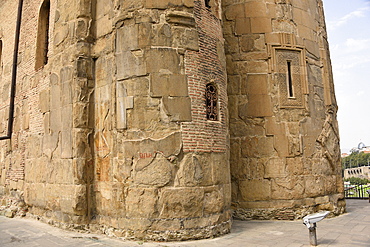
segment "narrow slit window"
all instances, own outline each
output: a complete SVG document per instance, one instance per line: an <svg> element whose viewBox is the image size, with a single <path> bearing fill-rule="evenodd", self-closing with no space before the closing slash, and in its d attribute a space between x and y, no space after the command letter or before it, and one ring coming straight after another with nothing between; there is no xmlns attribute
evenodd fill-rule
<svg viewBox="0 0 370 247"><path fill-rule="evenodd" d="M291 61L287 61L288 75L287 73L288 93L288 97L290 98L294 98L293 83L292 72L291 65Z"/></svg>
<svg viewBox="0 0 370 247"><path fill-rule="evenodd" d="M206 95L205 93L206 99L206 116L207 120L216 121L218 121L218 96L217 87L212 83L210 83L206 85Z"/></svg>
<svg viewBox="0 0 370 247"><path fill-rule="evenodd" d="M1 39L0 42L0 67L1 69L2 61L2 56L3 44Z"/></svg>
<svg viewBox="0 0 370 247"><path fill-rule="evenodd" d="M207 8L211 8L210 4L210 0L205 0L205 5Z"/></svg>
<svg viewBox="0 0 370 247"><path fill-rule="evenodd" d="M38 24L37 42L36 53L36 61L35 68L36 70L40 68L41 68L48 63L48 53L49 41L50 9L50 2L49 0L45 0L42 5L40 9Z"/></svg>

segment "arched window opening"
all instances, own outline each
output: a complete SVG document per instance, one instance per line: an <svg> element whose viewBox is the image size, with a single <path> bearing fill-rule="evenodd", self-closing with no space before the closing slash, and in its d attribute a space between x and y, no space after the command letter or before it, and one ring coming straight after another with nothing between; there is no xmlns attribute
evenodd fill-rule
<svg viewBox="0 0 370 247"><path fill-rule="evenodd" d="M206 100L206 116L207 120L216 121L218 121L218 96L217 87L212 83L210 83L206 85L206 94L205 92Z"/></svg>
<svg viewBox="0 0 370 247"><path fill-rule="evenodd" d="M39 15L38 26L37 40L36 53L36 61L35 68L36 70L41 68L48 63L48 53L49 39L50 7L50 2L49 0L45 0L42 5L40 9Z"/></svg>

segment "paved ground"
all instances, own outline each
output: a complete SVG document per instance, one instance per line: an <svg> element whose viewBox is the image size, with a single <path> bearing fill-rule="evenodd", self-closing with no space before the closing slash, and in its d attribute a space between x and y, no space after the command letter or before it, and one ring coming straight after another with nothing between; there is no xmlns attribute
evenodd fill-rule
<svg viewBox="0 0 370 247"><path fill-rule="evenodd" d="M109 238L103 235L93 234L84 234L62 230L34 220L26 219L11 219L4 217L0 217L0 247L25 246L29 247L38 246L46 247L57 246L79 247L90 246L112 246L133 247L137 246L150 247L220 247L229 246L236 247L240 246L255 247L273 246L274 247L294 247L309 246L308 230L302 223L302 221L292 221L288 222L278 221L234 221L231 233L225 236L213 239L205 240L182 242L163 243L153 242L132 242ZM350 247L359 246L370 246L370 203L366 200L347 200L347 209L348 213L338 217L330 219L326 219L318 223L317 233L319 246L346 246Z"/></svg>

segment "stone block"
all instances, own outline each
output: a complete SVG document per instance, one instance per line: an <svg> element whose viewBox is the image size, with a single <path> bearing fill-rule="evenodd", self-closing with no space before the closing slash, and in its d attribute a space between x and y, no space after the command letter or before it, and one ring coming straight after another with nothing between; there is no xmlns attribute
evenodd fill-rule
<svg viewBox="0 0 370 247"><path fill-rule="evenodd" d="M168 11L166 14L166 21L171 24L179 25L180 26L195 27L196 23L193 14L183 11L179 11L171 10L173 11Z"/></svg>
<svg viewBox="0 0 370 247"><path fill-rule="evenodd" d="M280 37L279 33L266 33L265 35L265 39L267 44L278 44L282 43L280 41Z"/></svg>
<svg viewBox="0 0 370 247"><path fill-rule="evenodd" d="M142 218L135 218L131 219L125 218L119 218L118 221L118 226L123 229L135 230L144 231L149 228L152 224L152 221L148 219Z"/></svg>
<svg viewBox="0 0 370 247"><path fill-rule="evenodd" d="M139 47L143 48L151 46L151 41L153 28L152 27L153 24L146 22L138 24L139 25L138 36L138 43Z"/></svg>
<svg viewBox="0 0 370 247"><path fill-rule="evenodd" d="M42 113L46 113L46 112L50 111L50 91L48 90L44 90L40 92L39 97L39 106Z"/></svg>
<svg viewBox="0 0 370 247"><path fill-rule="evenodd" d="M211 156L211 157L213 161L212 164L213 168L212 170L213 180L214 184L226 184L230 183L230 171L229 162L226 158L226 155L222 154L215 154Z"/></svg>
<svg viewBox="0 0 370 247"><path fill-rule="evenodd" d="M212 166L211 162L207 162L207 157L201 156L196 156L186 155L182 161L179 166L179 169L176 175L175 182L175 186L181 187L204 186L208 186L213 184L212 173Z"/></svg>
<svg viewBox="0 0 370 247"><path fill-rule="evenodd" d="M33 206L41 208L45 208L46 201L44 200L46 199L44 195L45 191L45 185L41 183L26 183L25 185L25 189L24 198L27 205Z"/></svg>
<svg viewBox="0 0 370 247"><path fill-rule="evenodd" d="M50 109L53 110L59 109L61 106L61 93L60 86L58 85L52 85L51 87L50 94L50 98L54 99L50 101Z"/></svg>
<svg viewBox="0 0 370 247"><path fill-rule="evenodd" d="M188 88L186 75L176 74L169 74L153 73L151 74L150 85L150 93L152 97L157 97L170 96L174 97L178 96L180 97L184 97L188 96Z"/></svg>
<svg viewBox="0 0 370 247"><path fill-rule="evenodd" d="M268 162L265 167L265 178L274 178L285 177L287 176L286 159L282 158L271 158Z"/></svg>
<svg viewBox="0 0 370 247"><path fill-rule="evenodd" d="M184 218L199 217L203 215L203 210L204 192L202 188L166 188L161 191L160 195L159 206L160 218L166 219L175 218Z"/></svg>
<svg viewBox="0 0 370 247"><path fill-rule="evenodd" d="M137 188L131 188L127 190L126 205L126 216L130 218L153 218L158 215L157 204L158 198L158 194L157 190L153 189Z"/></svg>
<svg viewBox="0 0 370 247"><path fill-rule="evenodd" d="M229 20L234 20L237 18L244 18L246 17L245 8L245 4L243 3L237 3L239 4L235 4L227 6L225 10L224 9L226 19Z"/></svg>
<svg viewBox="0 0 370 247"><path fill-rule="evenodd" d="M252 17L251 20L251 32L254 33L268 33L272 32L272 25L271 20L270 18L260 17Z"/></svg>
<svg viewBox="0 0 370 247"><path fill-rule="evenodd" d="M133 168L133 163L132 159L127 158L123 160L117 159L119 158L114 158L113 161L113 165L112 170L113 178L115 182L124 182L128 180L131 176Z"/></svg>
<svg viewBox="0 0 370 247"><path fill-rule="evenodd" d="M183 222L185 230L186 229L202 228L213 225L217 224L217 221L219 217L218 215L216 216L204 217L200 218L190 219L185 219Z"/></svg>
<svg viewBox="0 0 370 247"><path fill-rule="evenodd" d="M154 24L156 25L152 25L152 29L150 42L152 46L158 46L167 47L171 47L172 45L172 33L171 26L168 24Z"/></svg>
<svg viewBox="0 0 370 247"><path fill-rule="evenodd" d="M241 80L241 79L240 75L231 75L227 77L229 78L228 79L227 88L228 95L236 95L240 94Z"/></svg>
<svg viewBox="0 0 370 247"><path fill-rule="evenodd" d="M116 52L119 53L125 52L133 50L137 50L139 47L139 25L131 25L129 26L124 26L118 29L117 28L116 37L116 43L115 41L116 47Z"/></svg>
<svg viewBox="0 0 370 247"><path fill-rule="evenodd" d="M146 64L147 70L149 73L153 73L174 74L181 74L181 64L182 62L179 55L176 51L176 50L169 48L156 48L154 49L150 49L147 53Z"/></svg>
<svg viewBox="0 0 370 247"><path fill-rule="evenodd" d="M72 177L74 185L75 184L86 184L87 182L87 178L89 174L88 174L90 169L92 169L92 162L91 160L87 161L87 160L83 158L75 159L77 158L73 159L71 164L70 164L72 168L72 176L71 174L68 176Z"/></svg>
<svg viewBox="0 0 370 247"><path fill-rule="evenodd" d="M206 215L210 214L214 214L218 213L222 211L225 205L224 204L224 195L221 190L218 189L218 187L216 188L205 192L204 197L204 214Z"/></svg>
<svg viewBox="0 0 370 247"><path fill-rule="evenodd" d="M157 154L157 158L156 158L148 165L147 166L136 171L134 175L134 180L135 184L140 185L158 187L162 187L168 184L172 179L172 164L165 158L159 154Z"/></svg>
<svg viewBox="0 0 370 247"><path fill-rule="evenodd" d="M296 157L298 158L287 158L287 164L286 169L287 173L291 176L292 175L298 176L296 175L303 175L304 173L304 169L303 162L304 162L302 158Z"/></svg>
<svg viewBox="0 0 370 247"><path fill-rule="evenodd" d="M162 100L164 108L165 111L168 116L170 116L171 121L190 121L192 120L191 111L191 99L188 97L163 97Z"/></svg>
<svg viewBox="0 0 370 247"><path fill-rule="evenodd" d="M63 106L67 105L72 104L72 94L71 81L66 82L62 83L61 84L61 105Z"/></svg>
<svg viewBox="0 0 370 247"><path fill-rule="evenodd" d="M196 29L192 29L180 27L173 27L173 38L172 36L173 47L182 48L189 50L199 51L199 37L198 32Z"/></svg>
<svg viewBox="0 0 370 247"><path fill-rule="evenodd" d="M89 105L85 103L81 102L82 103L78 102L74 104L73 105L73 127L76 128L84 128L89 127Z"/></svg>
<svg viewBox="0 0 370 247"><path fill-rule="evenodd" d="M258 1L248 1L250 2L246 2L244 5L246 16L251 17L267 17L268 13L266 3Z"/></svg>
<svg viewBox="0 0 370 247"><path fill-rule="evenodd" d="M305 191L304 182L302 178L303 177L290 176L292 177L282 177L276 178L272 180L272 189L271 187L272 193L272 199L282 200L299 199L303 197Z"/></svg>
<svg viewBox="0 0 370 247"><path fill-rule="evenodd" d="M264 35L256 34L252 34L248 35L244 35L241 37L240 38L240 43L241 51L244 52L249 52L264 51L266 50L266 46L265 42ZM253 60L251 59L245 59L248 60Z"/></svg>
<svg viewBox="0 0 370 247"><path fill-rule="evenodd" d="M236 18L235 23L235 34L238 35L250 34L251 32L251 23L250 18Z"/></svg>
<svg viewBox="0 0 370 247"><path fill-rule="evenodd" d="M267 85L267 74L247 74L247 76L246 80L242 80L241 85L241 93L244 94L258 94L256 95L265 94L265 96L268 92Z"/></svg>
<svg viewBox="0 0 370 247"><path fill-rule="evenodd" d="M284 135L286 134L284 126L284 123L278 122L277 122L275 117L267 117L265 121L266 135Z"/></svg>
<svg viewBox="0 0 370 247"><path fill-rule="evenodd" d="M147 96L149 93L149 77L137 77L139 78L135 78L127 79L122 82L127 93L127 95L134 96Z"/></svg>
<svg viewBox="0 0 370 247"><path fill-rule="evenodd" d="M94 63L92 60L92 58L83 57L79 57L76 62L77 77L82 78L86 78L91 80L94 78L93 71ZM83 88L82 85L81 87Z"/></svg>
<svg viewBox="0 0 370 247"><path fill-rule="evenodd" d="M281 157L285 157L289 156L289 141L286 135L287 134L275 134L273 138L274 138L274 147L277 152L280 158Z"/></svg>
<svg viewBox="0 0 370 247"><path fill-rule="evenodd" d="M178 231L183 228L181 227L182 223L180 220L176 219L171 219L167 220L155 220L151 226L151 230L156 231Z"/></svg>
<svg viewBox="0 0 370 247"><path fill-rule="evenodd" d="M117 95L116 108L117 106L116 112L117 116L116 118L117 124L117 128L122 129L128 128L127 127L127 121L126 116L127 118L127 112L125 112L129 109L132 109L134 106L134 100L133 96L129 96L128 97L126 88L125 88L123 83L117 83Z"/></svg>
<svg viewBox="0 0 370 247"><path fill-rule="evenodd" d="M144 53L143 51L139 50L135 51L130 51L119 53L116 54L117 77L118 80L126 79L128 78L146 75L147 71L147 67L145 62Z"/></svg>
<svg viewBox="0 0 370 247"><path fill-rule="evenodd" d="M315 41L311 40L307 40L307 38L304 42L306 50L313 55L318 58L320 57L320 49L319 44Z"/></svg>
<svg viewBox="0 0 370 247"><path fill-rule="evenodd" d="M250 201L267 200L271 199L271 183L269 180L265 179L252 179L248 180L243 180L239 181L240 190L241 196L241 201Z"/></svg>
<svg viewBox="0 0 370 247"><path fill-rule="evenodd" d="M83 157L85 158L89 158L91 157L91 153L89 141L89 138L91 134L91 130L87 129L79 129L75 128L72 132L73 146L73 157L75 158L79 158Z"/></svg>
<svg viewBox="0 0 370 247"><path fill-rule="evenodd" d="M73 154L72 148L73 150L72 139L72 135L70 130L66 130L61 132L61 158L66 159L72 158Z"/></svg>
<svg viewBox="0 0 370 247"><path fill-rule="evenodd" d="M52 131L50 134L46 135L43 136L42 147L43 154L44 154L50 158L52 154L53 155L57 155L59 151L60 153L59 140L59 132Z"/></svg>
<svg viewBox="0 0 370 247"><path fill-rule="evenodd" d="M315 197L323 195L325 190L324 181L321 177L317 176L304 176L304 183L305 191L304 195L307 197Z"/></svg>
<svg viewBox="0 0 370 247"><path fill-rule="evenodd" d="M267 94L250 94L248 97L248 103L239 105L239 116L244 117L268 117L273 115L272 110L271 97Z"/></svg>
<svg viewBox="0 0 370 247"><path fill-rule="evenodd" d="M248 137L241 141L242 151L242 156L247 157L270 157L273 155L274 151L273 142L273 138L271 137Z"/></svg>

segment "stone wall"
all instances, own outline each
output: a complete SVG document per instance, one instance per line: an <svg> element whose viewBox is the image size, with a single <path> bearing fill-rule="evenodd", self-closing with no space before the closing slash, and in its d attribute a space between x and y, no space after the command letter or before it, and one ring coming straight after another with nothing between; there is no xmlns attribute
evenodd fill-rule
<svg viewBox="0 0 370 247"><path fill-rule="evenodd" d="M339 214L344 208L342 197L343 187L340 175L339 137L336 119L336 106L321 1L219 1L188 0L84 0L50 1L50 19L40 23L40 9L49 0L24 0L20 42L15 108L14 129L11 140L0 140L0 194L2 207L13 206L9 214L24 215L27 209L29 214L61 227L91 230L133 239L180 240L213 237L230 231L232 207L237 218L289 219L298 218L309 212L325 208ZM2 43L0 71L0 135L6 134L17 3L9 0L0 2L0 39ZM47 59L41 60L36 51L40 50L40 34L48 38Z"/></svg>
<svg viewBox="0 0 370 247"><path fill-rule="evenodd" d="M94 200L93 209L96 219L92 222L102 230L120 236L161 240L189 239L215 236L230 231L230 183L226 144L227 130L226 67L222 52L215 53L216 47L223 51L222 31L219 19L199 1L126 1L120 2L120 8L109 1L98 1L96 10L96 31L97 37L93 55L96 59L95 116L94 152L95 156L94 183L92 192ZM221 121L211 122L205 119L205 85L211 78L217 83L221 96L220 105ZM208 60L208 65L204 64L206 53L213 58ZM213 78L204 77L206 68ZM209 46L204 45L202 40L208 40Z"/></svg>
<svg viewBox="0 0 370 247"><path fill-rule="evenodd" d="M31 213L44 216L53 221L66 224L75 223L79 224L87 222L88 208L86 193L88 189L86 168L91 162L91 156L89 150L88 136L91 132L90 121L84 118L90 114L84 114L81 109L85 110L90 100L89 93L92 89L91 63L89 57L88 28L91 10L86 8L82 3L71 1L64 3L50 0L50 22L49 20L47 63L40 68L35 69L37 34L40 8L43 1L24 0L23 11L21 30L19 58L14 126L14 130L11 141L2 141L2 149L5 168L4 184L6 190L16 190L24 192L24 200L30 208ZM2 21L3 28L12 27L16 20L14 13L8 20ZM11 1L7 1L3 6L2 13L6 13L8 8L17 9L16 5L9 6ZM14 39L14 28L3 34L10 40ZM7 52L12 51L13 43L9 42L5 47ZM8 80L2 80L4 91L10 89L7 85ZM8 111L8 96L4 104L4 113ZM4 59L5 63L12 64L12 59ZM5 113L1 123L7 122Z"/></svg>
<svg viewBox="0 0 370 247"><path fill-rule="evenodd" d="M227 146L228 127L226 87L226 73L220 13L211 11L200 1L97 1L50 1L49 41L47 63L40 68L35 55L39 25L39 14L43 1L24 0L20 48L20 58L17 88L15 127L11 141L2 142L2 195L10 194L9 190L19 191L20 196L15 196L12 203L24 199L30 213L56 225L69 228L84 228L129 238L164 240L194 239L215 236L228 232L231 224L230 201L230 176ZM216 86L220 95L218 106L219 118L214 121L206 120L205 87L210 81ZM3 39L4 45L4 63L8 68L12 62L10 45L15 31L5 25L2 34L13 34ZM4 96L2 111L4 123L8 107L8 98ZM1 10L16 9L16 5L6 1ZM8 17L2 17L2 23L10 23L14 13ZM10 87L2 80L4 92ZM6 125L1 131L6 132Z"/></svg>
<svg viewBox="0 0 370 247"><path fill-rule="evenodd" d="M224 1L224 36L226 40L226 48L230 121L232 196L233 207L237 218L282 219L300 218L306 214L318 210L329 210L336 214L343 212L344 208L340 161L339 138L336 116L337 107L335 100L322 4L321 0L297 1Z"/></svg>

